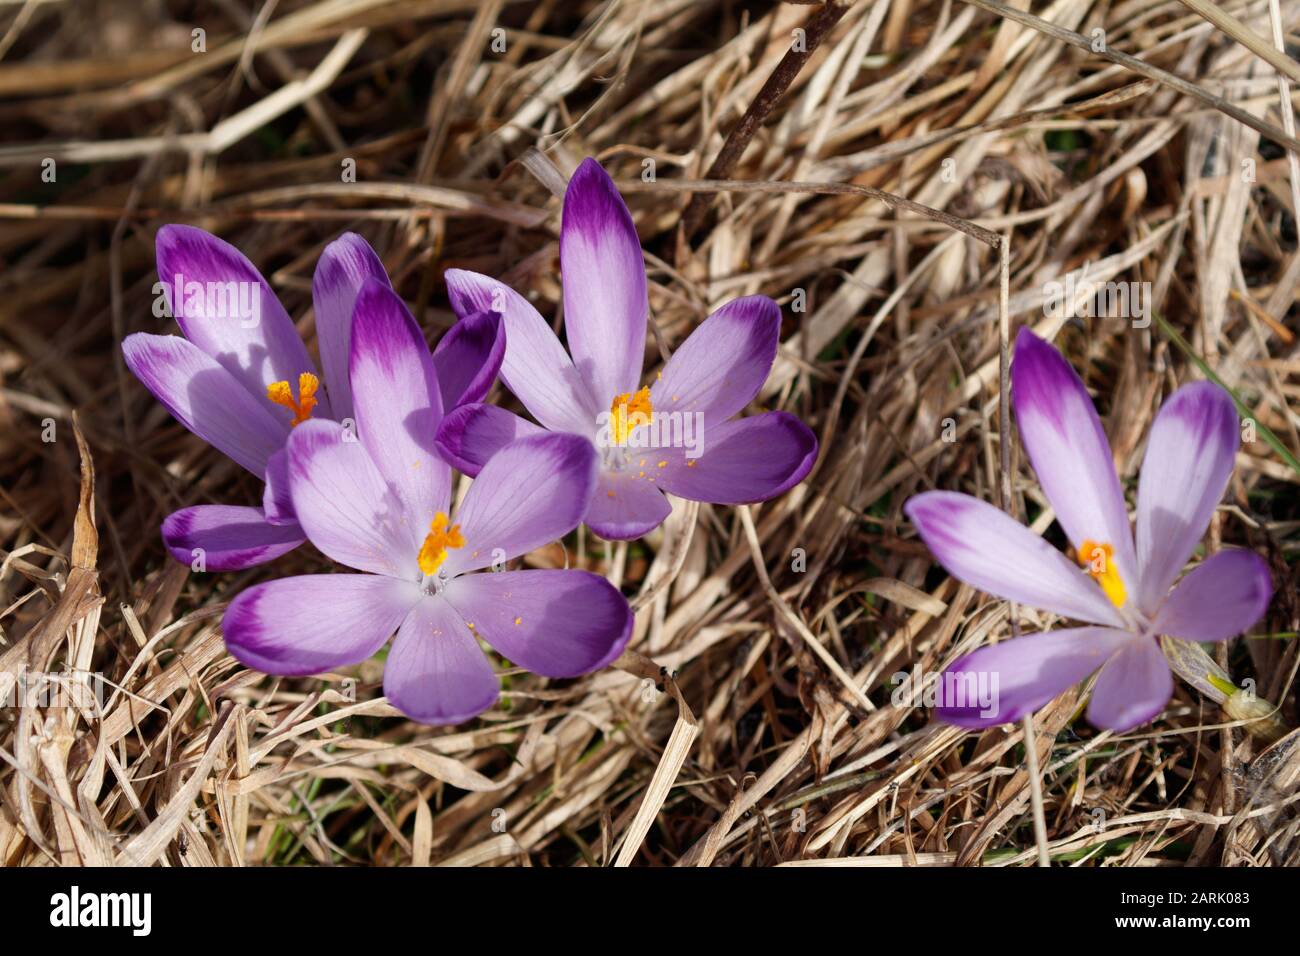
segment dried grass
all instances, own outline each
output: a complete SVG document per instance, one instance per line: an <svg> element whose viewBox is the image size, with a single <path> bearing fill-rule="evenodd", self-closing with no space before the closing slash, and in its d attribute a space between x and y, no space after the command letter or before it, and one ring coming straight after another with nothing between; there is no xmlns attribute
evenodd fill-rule
<svg viewBox="0 0 1300 956"><path fill-rule="evenodd" d="M1068 274L1152 283L1154 307L1278 439L1247 443L1209 542L1249 545L1269 557L1279 590L1258 638L1220 649L1219 662L1296 720L1300 477L1283 456L1300 452L1295 165L1275 143L1295 143L1288 82L1182 2L1058 2L1033 13L1084 41L1105 29L1105 57L990 1L862 0L839 13L784 3L407 0L286 0L280 3L6 3L0 10L0 201L0 475L0 691L22 671L93 670L113 683L107 711L28 705L0 709L0 858L7 864L1031 865L1042 851L1069 865L1268 865L1300 863L1296 735L1271 748L1185 685L1156 723L1120 737L1086 727L1073 691L1021 726L972 735L932 723L920 701L891 704L892 674L935 670L980 643L1054 623L963 587L937 569L900 512L908 495L937 486L1007 502L1042 532L1053 519L1006 426L999 360L1007 325L1027 324L1056 341L1094 390L1125 482L1132 482L1160 398L1203 372L1154 324L1045 316L1043 283ZM164 556L156 530L163 515L187 503L258 500L255 481L182 430L124 370L117 347L125 333L162 330L152 313L152 232L164 221L193 221L239 244L265 271L310 340L310 271L322 246L345 227L368 236L433 339L452 321L440 275L451 265L497 274L537 292L544 314L558 303L556 166L566 173L583 154L597 155L623 184L647 252L656 349L671 350L721 300L762 291L788 306L782 354L760 404L796 411L819 431L824 453L807 483L753 510L677 504L672 521L642 542L612 547L587 537L528 556L534 566L576 563L609 574L638 604L634 650L608 671L562 683L507 671L501 705L478 722L444 730L412 725L381 700L378 662L312 679L274 680L243 669L224 653L218 623L229 597L258 579L326 566L308 547L254 573L194 574ZM1249 43L1296 39L1300 2L1224 2ZM829 19L804 58L789 58L794 29ZM1034 776L1041 777L1042 834L1033 829ZM189 52L193 26L207 29L207 53ZM1005 305L999 309L1002 236L1007 238ZM358 183L339 181L344 159L355 159ZM57 162L57 183L41 181L43 159Z"/></svg>

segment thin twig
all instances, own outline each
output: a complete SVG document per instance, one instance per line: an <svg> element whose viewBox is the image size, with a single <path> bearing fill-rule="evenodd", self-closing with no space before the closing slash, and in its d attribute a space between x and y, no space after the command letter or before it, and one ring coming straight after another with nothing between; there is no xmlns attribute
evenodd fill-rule
<svg viewBox="0 0 1300 956"><path fill-rule="evenodd" d="M999 250L999 390L998 401L999 423L1000 496L1002 510L1015 518L1014 500L1012 495L1010 401L1010 391L1009 250L1010 246L1009 235L1001 238ZM1029 712L1020 721L1027 761L1032 812L1039 867L1050 866L1046 825L1033 714ZM1009 613L1013 635L1019 637L1019 613L1017 603L1011 602Z"/></svg>
<svg viewBox="0 0 1300 956"><path fill-rule="evenodd" d="M1286 55L1284 47L1280 45L1272 46L1240 20L1216 4L1201 0L1178 0L1185 6L1249 49L1253 53L1271 65L1280 73L1300 82L1300 65ZM1271 6L1276 4L1276 0L1270 0ZM1277 42L1276 30L1273 41Z"/></svg>
<svg viewBox="0 0 1300 956"><path fill-rule="evenodd" d="M727 179L753 136L825 37L849 9L829 0L806 22L802 44L792 44L738 122L728 135L718 155L708 169L704 178L710 180ZM682 230L688 241L699 228L714 192L694 194L682 216Z"/></svg>
<svg viewBox="0 0 1300 956"><path fill-rule="evenodd" d="M1136 57L1114 50L1107 46L1099 50L1095 49L1091 40L1078 33L1058 26L1038 17L991 0L963 0L968 3L997 15L1014 21L1161 83L1181 93L1203 102L1294 152L1300 152L1300 140L1222 98L1209 92L1181 77L1152 65Z"/></svg>

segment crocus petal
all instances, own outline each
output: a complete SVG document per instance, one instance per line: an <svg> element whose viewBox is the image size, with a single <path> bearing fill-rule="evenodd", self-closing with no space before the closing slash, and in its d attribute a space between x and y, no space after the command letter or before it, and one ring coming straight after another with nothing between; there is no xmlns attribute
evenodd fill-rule
<svg viewBox="0 0 1300 956"><path fill-rule="evenodd" d="M734 504L764 501L783 493L804 479L816 461L819 446L815 435L797 417L785 412L775 411L707 427L702 437L702 455L694 459L687 457L685 449L674 449L661 455L653 448L641 452L648 465L644 470L649 473L659 472L658 484L670 493L686 498L705 502Z"/></svg>
<svg viewBox="0 0 1300 956"><path fill-rule="evenodd" d="M505 326L500 314L492 312L477 312L460 319L440 340L433 355L444 411L464 404L481 402L486 396L500 369L506 348Z"/></svg>
<svg viewBox="0 0 1300 956"><path fill-rule="evenodd" d="M1211 382L1198 382L1181 387L1165 402L1152 426L1142 467L1137 498L1137 549L1141 580L1138 605L1149 614L1155 609L1192 554L1226 488L1240 439L1237 416L1233 403L1225 391Z"/></svg>
<svg viewBox="0 0 1300 956"><path fill-rule="evenodd" d="M127 367L180 423L196 435L259 477L264 474L269 457L284 445L287 429L223 367L192 343L179 336L137 333L127 336L122 347Z"/></svg>
<svg viewBox="0 0 1300 956"><path fill-rule="evenodd" d="M428 724L452 724L471 718L491 707L499 692L499 681L465 621L448 602L439 597L427 596L418 603L401 626L387 659L384 674L384 692L390 703L414 720Z"/></svg>
<svg viewBox="0 0 1300 956"><path fill-rule="evenodd" d="M433 445L442 416L440 390L431 354L418 327L400 297L388 287L369 279L358 295L354 312L350 368L354 408L359 438L382 475L403 502L406 515L413 524L427 530L436 513L447 511L450 494L450 470Z"/></svg>
<svg viewBox="0 0 1300 956"><path fill-rule="evenodd" d="M281 449L269 458L266 469L262 511L266 521L277 525L288 524L297 525L297 520L293 507L289 479L289 462L287 447Z"/></svg>
<svg viewBox="0 0 1300 956"><path fill-rule="evenodd" d="M358 234L347 232L327 245L320 256L314 273L312 291L321 361L334 419L341 421L354 416L349 375L349 356L353 311L357 295L367 279L373 279L385 286L392 285L381 261L370 245Z"/></svg>
<svg viewBox="0 0 1300 956"><path fill-rule="evenodd" d="M631 635L633 616L626 600L605 578L581 570L522 570L463 575L448 584L443 594L465 620L474 623L474 632L510 661L540 675L555 678L573 677L601 668L620 655Z"/></svg>
<svg viewBox="0 0 1300 956"><path fill-rule="evenodd" d="M304 542L305 538L301 528L295 524L271 524L257 508L220 505L201 505L183 509L169 515L162 524L161 533L167 549L176 560L193 567L200 558L203 565L196 570L217 571L240 570L269 561L292 550Z"/></svg>
<svg viewBox="0 0 1300 956"><path fill-rule="evenodd" d="M1099 586L1047 542L993 506L963 493L925 492L910 499L903 509L936 559L955 577L977 588L1006 599L1082 621L1120 627L1124 623Z"/></svg>
<svg viewBox="0 0 1300 956"><path fill-rule="evenodd" d="M531 304L507 285L484 275L451 268L444 274L453 311L463 317L480 311L494 311L501 314L506 330L506 347L500 370L501 380L539 422L550 430L586 434L595 431L596 414L602 406L591 397L572 360L550 327Z"/></svg>
<svg viewBox="0 0 1300 956"><path fill-rule="evenodd" d="M279 381L297 382L300 373L316 370L289 316L258 270L237 248L203 230L185 225L166 225L156 235L156 257L159 280L172 292L172 312L185 337L227 369L267 410L287 414L265 396L268 384ZM316 414L321 417L331 417L327 398L320 394Z"/></svg>
<svg viewBox="0 0 1300 956"><path fill-rule="evenodd" d="M355 574L319 574L288 577L260 584L239 593L227 610L221 623L229 652L245 665L270 674L293 676L312 674L361 662L375 653L403 621L422 595L416 584L373 575Z"/></svg>
<svg viewBox="0 0 1300 956"><path fill-rule="evenodd" d="M1263 558L1249 551L1233 549L1217 552L1183 578L1165 600L1155 618L1153 629L1158 633L1195 641L1224 641L1249 629L1263 616L1268 607L1273 589L1268 564Z"/></svg>
<svg viewBox="0 0 1300 956"><path fill-rule="evenodd" d="M671 512L671 505L651 477L641 478L638 471L616 471L601 470L596 487L584 519L589 528L599 536L608 540L631 540L646 534L664 521Z"/></svg>
<svg viewBox="0 0 1300 956"><path fill-rule="evenodd" d="M1137 587L1138 575L1126 507L1109 445L1092 401L1078 375L1055 348L1023 327L1017 338L1011 372L1013 401L1022 442L1042 487L1072 545L1078 550L1087 542L1111 545L1117 569L1131 598Z"/></svg>
<svg viewBox="0 0 1300 956"><path fill-rule="evenodd" d="M1103 667L1094 686L1086 715L1089 723L1101 729L1122 732L1151 720L1165 707L1173 692L1173 677L1163 653L1155 639L1139 638L1130 642Z"/></svg>
<svg viewBox="0 0 1300 956"><path fill-rule="evenodd" d="M1134 639L1132 633L1109 628L1083 627L1033 634L1005 641L975 651L955 661L938 679L936 716L955 726L977 729L1013 722L1037 709L1088 676Z"/></svg>
<svg viewBox="0 0 1300 956"><path fill-rule="evenodd" d="M415 525L404 504L368 455L364 445L339 424L316 419L295 427L289 441L289 481L295 514L313 544L331 559L355 569L414 580L420 577L418 554L429 524Z"/></svg>
<svg viewBox="0 0 1300 956"><path fill-rule="evenodd" d="M549 433L517 440L490 459L472 484L456 516L466 543L464 547L451 550L443 566L449 576L487 566L496 560L508 560L563 537L580 524L595 485L596 451L589 441L574 435Z"/></svg>
<svg viewBox="0 0 1300 956"><path fill-rule="evenodd" d="M756 295L736 299L723 305L691 333L666 363L659 378L651 386L653 413L702 414L707 425L724 422L740 412L758 393L770 371L777 352L781 317L779 306L770 298Z"/></svg>
<svg viewBox="0 0 1300 956"><path fill-rule="evenodd" d="M570 181L564 198L560 242L560 253L566 333L572 356L599 410L607 407L616 395L637 390L643 362L648 308L645 271L641 247L631 215L611 179L593 158L582 161Z"/></svg>
<svg viewBox="0 0 1300 956"><path fill-rule="evenodd" d="M444 419L438 430L436 445L443 458L457 469L475 478L490 458L504 447L517 439L546 433L542 428L498 406L483 404L467 404L454 409Z"/></svg>

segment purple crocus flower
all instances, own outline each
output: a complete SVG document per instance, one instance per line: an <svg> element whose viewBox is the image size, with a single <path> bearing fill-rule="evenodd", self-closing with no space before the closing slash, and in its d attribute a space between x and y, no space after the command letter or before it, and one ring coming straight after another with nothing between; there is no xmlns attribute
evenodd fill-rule
<svg viewBox="0 0 1300 956"><path fill-rule="evenodd" d="M183 336L132 333L122 344L128 368L185 427L267 483L262 507L203 505L185 508L168 516L161 527L165 545L176 559L187 564L201 551L206 570L235 570L266 562L291 550L306 540L284 489L285 441L294 427L312 418L346 421L355 415L347 371L353 307L362 284L369 279L389 288L389 279L377 255L360 236L347 232L325 248L312 280L315 316L325 380L323 384L288 314L255 266L233 246L200 229L170 224L159 230L155 244L160 285ZM480 313L467 315L442 338L435 359L444 385L429 426L436 429L443 409L483 399L492 384L504 353L504 331L498 315Z"/></svg>
<svg viewBox="0 0 1300 956"><path fill-rule="evenodd" d="M937 560L956 578L995 595L1091 625L1020 637L980 649L957 660L941 677L939 718L961 727L980 728L1016 721L1099 669L1086 717L1096 727L1122 732L1154 718L1172 697L1173 679L1159 643L1161 634L1199 642L1223 641L1250 628L1266 611L1273 590L1267 563L1251 552L1233 549L1214 554L1174 584L1203 535L1229 480L1240 439L1236 412L1229 396L1213 382L1199 382L1180 387L1163 405L1151 429L1138 487L1135 541L1108 443L1091 399L1074 370L1054 348L1024 328L1017 338L1012 369L1012 398L1024 447L1079 565L998 509L969 495L934 491L913 497L904 509ZM972 698L976 687L993 691L993 707Z"/></svg>
<svg viewBox="0 0 1300 956"><path fill-rule="evenodd" d="M500 377L542 427L492 405L468 404L448 415L438 436L439 447L452 463L473 476L505 442L545 430L578 434L593 444L600 455L599 482L584 520L597 534L610 539L633 539L657 527L672 510L663 492L707 503L748 503L770 499L800 482L815 463L818 441L796 416L777 411L735 418L758 393L775 361L781 313L771 298L752 296L730 301L711 315L688 337L649 386L641 387L648 307L643 255L630 213L608 175L593 159L586 159L572 177L564 198L560 250L568 353L535 308L507 285L486 276L453 268L445 273L452 306L460 316L489 308L501 312L509 334Z"/></svg>
<svg viewBox="0 0 1300 956"><path fill-rule="evenodd" d="M430 422L441 402L437 371L419 330L396 295L371 279L358 297L353 325L350 375L357 429L355 436L335 422L313 419L294 429L288 440L288 487L297 518L310 541L333 560L363 573L309 574L270 581L239 593L224 615L223 628L229 651L247 666L276 675L306 675L357 663L373 655L396 632L383 674L385 695L403 713L424 723L455 723L483 712L498 698L499 682L476 640L481 638L510 660L545 677L571 677L600 668L622 653L634 620L625 598L606 579L581 570L512 570L478 573L564 536L578 525L596 480L596 456L589 442L572 435L542 435L521 439L500 450L474 480L453 522L449 514L451 472L434 450Z"/></svg>

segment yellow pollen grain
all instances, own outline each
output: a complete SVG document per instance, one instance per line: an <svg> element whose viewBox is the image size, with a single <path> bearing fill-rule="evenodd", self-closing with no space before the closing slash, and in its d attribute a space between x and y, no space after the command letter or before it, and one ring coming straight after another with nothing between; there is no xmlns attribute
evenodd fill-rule
<svg viewBox="0 0 1300 956"><path fill-rule="evenodd" d="M465 545L465 540L458 525L449 525L448 514L438 511L431 523L430 530L423 543L418 556L420 570L426 575L435 573L445 560L450 549L459 549Z"/></svg>
<svg viewBox="0 0 1300 956"><path fill-rule="evenodd" d="M617 395L612 400L610 409L611 419L612 438L615 444L621 446L626 445L628 437L635 428L650 423L653 419L653 409L649 387L644 387L634 393L625 393Z"/></svg>
<svg viewBox="0 0 1300 956"><path fill-rule="evenodd" d="M285 380L271 383L267 387L267 396L270 401L285 408L294 414L290 427L300 424L310 418L312 411L318 403L315 396L320 384L317 376L309 372L302 372L298 378L298 397L295 401L289 382Z"/></svg>
<svg viewBox="0 0 1300 956"><path fill-rule="evenodd" d="M1127 596L1125 587L1114 558L1114 547L1108 543L1096 542L1089 539L1082 542L1077 554L1078 560L1092 578L1096 580L1111 603L1118 608L1125 605Z"/></svg>
<svg viewBox="0 0 1300 956"><path fill-rule="evenodd" d="M514 620L514 624L517 626L521 625L522 621L522 617L516 617Z"/></svg>
<svg viewBox="0 0 1300 956"><path fill-rule="evenodd" d="M657 467L661 469L666 467L668 463L666 460L657 462Z"/></svg>
<svg viewBox="0 0 1300 956"><path fill-rule="evenodd" d="M687 468L692 468L696 467L697 462L694 458L687 461Z"/></svg>

